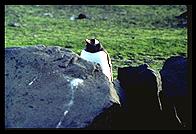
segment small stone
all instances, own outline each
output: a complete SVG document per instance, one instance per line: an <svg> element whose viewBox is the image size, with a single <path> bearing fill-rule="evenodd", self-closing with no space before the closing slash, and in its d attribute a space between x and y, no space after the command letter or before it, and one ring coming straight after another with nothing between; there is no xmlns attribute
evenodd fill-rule
<svg viewBox="0 0 196 134"><path fill-rule="evenodd" d="M76 19L87 19L87 16L85 14L81 13L80 13Z"/></svg>
<svg viewBox="0 0 196 134"><path fill-rule="evenodd" d="M74 15L73 14L70 18L70 20L75 20L76 19Z"/></svg>
<svg viewBox="0 0 196 134"><path fill-rule="evenodd" d="M20 24L15 22L10 24L9 25L9 26L14 27L20 27Z"/></svg>
<svg viewBox="0 0 196 134"><path fill-rule="evenodd" d="M42 15L46 16L50 16L49 17L53 18L53 15L50 13L45 13Z"/></svg>

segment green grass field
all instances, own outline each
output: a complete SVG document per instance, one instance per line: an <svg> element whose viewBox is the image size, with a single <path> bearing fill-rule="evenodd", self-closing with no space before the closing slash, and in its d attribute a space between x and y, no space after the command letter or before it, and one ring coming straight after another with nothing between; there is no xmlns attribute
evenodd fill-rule
<svg viewBox="0 0 196 134"><path fill-rule="evenodd" d="M178 21L175 17L187 10L185 5L123 5L91 6L77 5L73 6L67 5L68 6L58 5L54 6L26 5L7 5L5 8L5 47L24 46L43 44L47 46L55 45L70 49L79 54L84 47L84 40L87 38L95 37L100 40L100 41L109 53L112 59L114 78L117 76L117 68L125 66L136 66L145 63L149 64L154 69L158 71L162 68L164 61L171 56L178 55L187 56L187 28L177 28ZM80 13L83 13L90 17L89 19L74 20L70 20L70 17L74 15L76 16ZM13 26L13 23L17 23L17 26Z"/></svg>

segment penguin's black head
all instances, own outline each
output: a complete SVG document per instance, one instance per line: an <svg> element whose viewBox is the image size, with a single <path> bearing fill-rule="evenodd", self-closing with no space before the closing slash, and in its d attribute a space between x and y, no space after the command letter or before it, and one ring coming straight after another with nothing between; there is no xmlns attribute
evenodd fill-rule
<svg viewBox="0 0 196 134"><path fill-rule="evenodd" d="M96 39L89 39L91 40L87 39L85 40L86 46L85 50L88 52L95 53L96 52L103 51L103 48L100 42Z"/></svg>

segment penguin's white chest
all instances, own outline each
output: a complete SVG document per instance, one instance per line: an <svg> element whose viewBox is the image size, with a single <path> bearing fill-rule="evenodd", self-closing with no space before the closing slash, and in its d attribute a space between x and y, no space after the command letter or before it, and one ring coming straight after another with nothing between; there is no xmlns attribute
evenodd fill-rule
<svg viewBox="0 0 196 134"><path fill-rule="evenodd" d="M101 67L103 72L108 78L111 82L112 73L111 75L111 73L109 64L107 55L104 51L100 51L95 53L86 52L85 50L82 50L80 57L88 61L93 62L100 64Z"/></svg>

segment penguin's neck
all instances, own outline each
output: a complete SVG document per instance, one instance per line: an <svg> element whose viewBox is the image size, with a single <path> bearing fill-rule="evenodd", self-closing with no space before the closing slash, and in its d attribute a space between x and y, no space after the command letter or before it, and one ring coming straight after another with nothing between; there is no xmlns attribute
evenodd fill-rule
<svg viewBox="0 0 196 134"><path fill-rule="evenodd" d="M84 50L87 52L94 53L102 51L105 51L103 50L105 49L101 48L98 50L91 49L86 47Z"/></svg>

